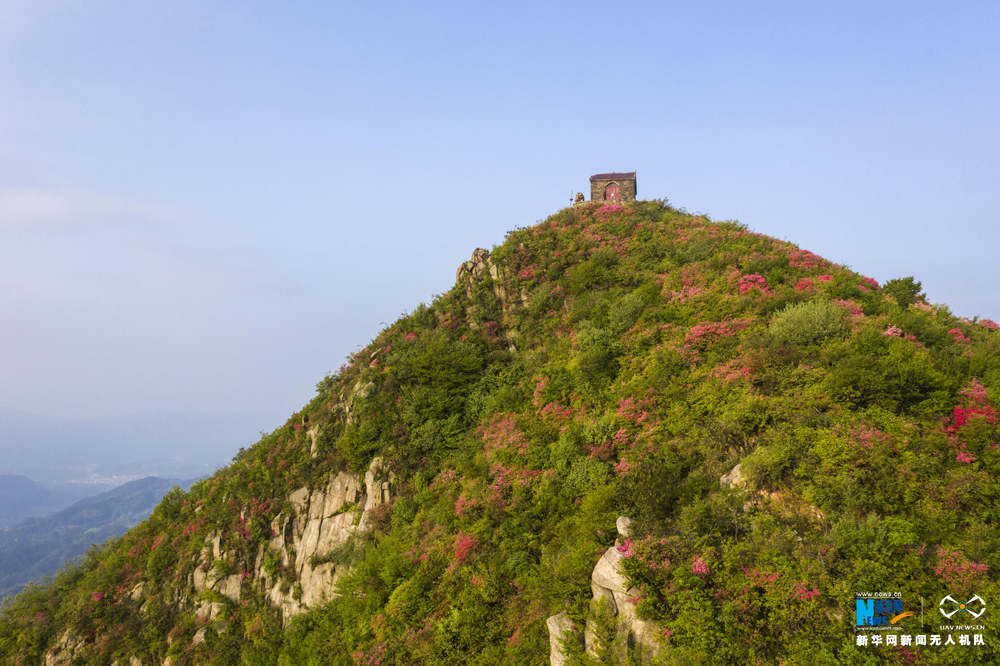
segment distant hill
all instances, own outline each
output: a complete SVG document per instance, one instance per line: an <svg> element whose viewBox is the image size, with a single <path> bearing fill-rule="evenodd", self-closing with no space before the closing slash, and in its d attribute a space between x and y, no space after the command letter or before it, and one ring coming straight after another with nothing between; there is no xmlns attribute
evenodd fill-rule
<svg viewBox="0 0 1000 666"><path fill-rule="evenodd" d="M63 497L47 489L37 485L29 478L24 476L8 474L1 474L0 479L0 528L6 527L30 516L44 515L64 506L69 502L63 502Z"/></svg>
<svg viewBox="0 0 1000 666"><path fill-rule="evenodd" d="M187 489L192 481L147 477L80 501L70 507L44 518L29 518L0 532L0 598L15 594L27 583L56 572L66 561L85 553L90 546L120 535L146 518L165 494L175 486ZM15 507L27 505L32 498L47 497L46 492L25 477L0 475L0 511L9 512Z"/></svg>

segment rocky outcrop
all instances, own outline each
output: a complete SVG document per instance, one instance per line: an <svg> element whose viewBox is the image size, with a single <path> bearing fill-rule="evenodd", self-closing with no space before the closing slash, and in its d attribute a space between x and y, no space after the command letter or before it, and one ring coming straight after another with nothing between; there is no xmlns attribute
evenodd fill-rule
<svg viewBox="0 0 1000 666"><path fill-rule="evenodd" d="M646 664L660 653L659 630L654 622L638 618L635 612L635 601L639 594L639 589L630 586L622 566L623 555L618 546L623 546L622 538L627 540L631 519L627 517L619 517L616 523L619 535L615 545L604 553L592 572L591 583L592 594L591 609L582 637L587 654L596 659L600 659L603 652L613 652L623 661L631 654ZM550 636L551 660L552 666L562 666L568 662L565 647L577 638L576 629L565 612L549 617L547 624ZM604 631L610 625L611 633Z"/></svg>
<svg viewBox="0 0 1000 666"><path fill-rule="evenodd" d="M83 638L73 633L71 630L67 630L61 636L55 648L51 649L45 656L45 666L69 666L74 663L75 655L76 651L83 646L85 642Z"/></svg>
<svg viewBox="0 0 1000 666"><path fill-rule="evenodd" d="M747 480L742 473L740 464L737 464L731 471L720 477L720 485L727 488L746 490L748 498L743 507L744 511L768 505L774 514L786 519L793 519L803 517L822 523L826 518L825 514L820 508L784 492L752 491L749 486Z"/></svg>
<svg viewBox="0 0 1000 666"><path fill-rule="evenodd" d="M202 625L193 636L193 644L203 643L209 628L219 633L228 631L229 604L238 603L249 585L263 590L269 603L279 608L286 626L294 615L305 612L336 596L336 582L350 570L348 566L331 561L331 555L354 535L367 530L371 523L370 512L390 501L393 495L394 476L379 457L371 462L362 480L346 472L333 473L319 488L302 487L287 497L289 509L276 516L271 523L273 537L259 548L253 562L239 562L236 553L227 551L225 535L217 530L207 536L195 568L188 581L194 594L182 592L173 598L178 610L193 607L196 622ZM67 631L45 657L45 666L71 666L86 643L84 638ZM146 583L139 583L130 590L129 597L138 602L147 594ZM119 660L115 666L141 666L142 662L134 656L125 661ZM274 579L275 567L264 564L280 560L283 571ZM163 664L173 663L173 657L167 657ZM232 573L234 568L243 569L241 573Z"/></svg>
<svg viewBox="0 0 1000 666"><path fill-rule="evenodd" d="M281 580L272 580L262 565L265 555L263 551L259 554L255 574L266 591L269 602L281 609L283 618L286 623L295 615L319 605L335 596L336 582L349 571L347 566L325 560L354 534L368 529L370 511L391 499L393 477L380 458L374 458L365 475L364 483L367 493L363 494L356 478L344 472L332 475L325 486L311 491L303 487L288 496L294 511L276 517L272 523L273 537L269 545L270 552L280 554L282 565L292 568L297 585L289 586Z"/></svg>
<svg viewBox="0 0 1000 666"><path fill-rule="evenodd" d="M470 261L463 262L458 268L456 274L456 282L466 282L469 286L476 280L482 279L485 275L489 275L494 281L500 281L502 278L499 270L492 261L490 257L490 251L482 248L477 248L473 253ZM500 298L499 294L496 295Z"/></svg>
<svg viewBox="0 0 1000 666"><path fill-rule="evenodd" d="M730 488L745 488L746 482L741 472L741 465L737 464L730 472L720 477L720 485Z"/></svg>
<svg viewBox="0 0 1000 666"><path fill-rule="evenodd" d="M332 409L343 413L345 423L349 425L354 422L354 404L356 400L368 398L375 387L374 382L361 383L363 382L357 382L351 391L347 393L345 397L333 405ZM310 438L312 443L311 450L311 454L314 458L318 455L317 438L319 434L319 426L315 426L306 433ZM378 353L374 352L372 358Z"/></svg>
<svg viewBox="0 0 1000 666"><path fill-rule="evenodd" d="M470 261L463 262L458 268L456 274L456 282L465 285L467 295L471 298L473 294L473 284L477 281L483 280L487 277L491 278L491 289L501 308L503 322L496 323L502 325L502 329L496 332L507 342L509 351L513 352L517 349L512 340L516 332L508 329L508 317L511 305L503 282L504 278L502 271L492 261L489 250L477 248L473 253Z"/></svg>
<svg viewBox="0 0 1000 666"><path fill-rule="evenodd" d="M550 661L552 666L565 666L568 662L567 651L572 651L574 646L582 646L584 641L583 634L566 612L562 612L548 618L546 622L550 638Z"/></svg>
<svg viewBox="0 0 1000 666"><path fill-rule="evenodd" d="M470 261L463 262L458 268L456 274L456 282L465 284L467 293L471 298L472 292L472 286L475 281L481 280L488 276L493 280L492 289L501 306L502 311L506 315L509 308L509 303L503 283L503 274L491 259L489 250L477 248L473 253Z"/></svg>

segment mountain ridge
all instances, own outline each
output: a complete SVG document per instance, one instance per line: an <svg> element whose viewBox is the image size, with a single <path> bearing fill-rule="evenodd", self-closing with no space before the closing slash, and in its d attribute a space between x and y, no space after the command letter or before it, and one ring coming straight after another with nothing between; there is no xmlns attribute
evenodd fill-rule
<svg viewBox="0 0 1000 666"><path fill-rule="evenodd" d="M581 204L509 233L501 246L476 252L458 271L454 288L396 321L317 385L317 397L286 422L187 493L169 492L149 519L42 588L29 589L0 613L0 654L24 663L259 664L350 664L627 663L911 663L912 648L860 645L853 619L855 592L899 592L906 608L949 591L995 597L998 535L994 510L1000 459L993 395L1000 386L1000 326L988 319L964 319L926 301L912 277L880 284L785 241L675 209L663 200L619 205ZM927 663L973 663L998 656L991 641L964 652L953 646L923 650ZM996 624L988 613L983 620L989 638Z"/></svg>

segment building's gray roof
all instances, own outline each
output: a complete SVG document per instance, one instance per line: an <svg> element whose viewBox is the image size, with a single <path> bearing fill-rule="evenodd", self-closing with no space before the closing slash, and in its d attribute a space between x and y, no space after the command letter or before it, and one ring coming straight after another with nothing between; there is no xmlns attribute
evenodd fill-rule
<svg viewBox="0 0 1000 666"><path fill-rule="evenodd" d="M631 179L635 179L636 172L631 172L597 174L590 177L590 181L620 180Z"/></svg>

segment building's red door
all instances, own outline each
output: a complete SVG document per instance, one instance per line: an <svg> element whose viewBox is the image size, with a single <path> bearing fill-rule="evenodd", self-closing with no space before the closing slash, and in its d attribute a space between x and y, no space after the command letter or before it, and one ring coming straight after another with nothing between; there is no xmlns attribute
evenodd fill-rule
<svg viewBox="0 0 1000 666"><path fill-rule="evenodd" d="M605 191L605 197L604 197L606 201L619 201L619 186L614 184L606 186Z"/></svg>

